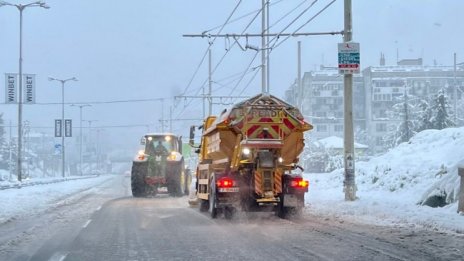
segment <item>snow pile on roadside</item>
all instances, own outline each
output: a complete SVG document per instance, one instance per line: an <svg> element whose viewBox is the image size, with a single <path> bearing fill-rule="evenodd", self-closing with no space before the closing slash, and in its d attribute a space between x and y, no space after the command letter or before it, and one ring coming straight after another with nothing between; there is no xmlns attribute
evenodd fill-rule
<svg viewBox="0 0 464 261"><path fill-rule="evenodd" d="M457 201L459 189L459 177L457 173L457 168L464 163L464 128L450 128L442 130L429 130L419 133L408 142L403 144L383 155L372 159L367 162L358 162L356 166L356 183L358 187L358 200L354 202L345 202L343 190L343 169L339 169L328 174L307 174L311 182L310 191L307 196L310 207L315 212L338 215L348 215L357 220L362 219L377 223L385 219L387 223L396 222L413 224L450 229L464 233L464 217L457 214ZM446 200L447 206L440 208L433 208L417 205L434 195L442 195Z"/></svg>
<svg viewBox="0 0 464 261"><path fill-rule="evenodd" d="M0 224L6 222L11 219L25 215L30 215L44 210L52 206L62 199L81 191L92 188L96 185L114 177L114 175L103 175L97 177L50 184L26 187L19 189L12 189L0 190Z"/></svg>

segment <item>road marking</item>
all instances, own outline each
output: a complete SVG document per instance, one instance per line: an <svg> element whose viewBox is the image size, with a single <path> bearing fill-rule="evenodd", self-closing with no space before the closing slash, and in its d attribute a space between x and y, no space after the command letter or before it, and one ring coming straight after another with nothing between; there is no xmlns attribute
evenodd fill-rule
<svg viewBox="0 0 464 261"><path fill-rule="evenodd" d="M90 218L83 226L83 228L85 228L89 225L92 220Z"/></svg>
<svg viewBox="0 0 464 261"><path fill-rule="evenodd" d="M102 207L103 206L99 206L96 210L97 211L99 211Z"/></svg>
<svg viewBox="0 0 464 261"><path fill-rule="evenodd" d="M61 261L65 260L66 256L67 258L68 253L62 253L58 252L54 254L48 261Z"/></svg>

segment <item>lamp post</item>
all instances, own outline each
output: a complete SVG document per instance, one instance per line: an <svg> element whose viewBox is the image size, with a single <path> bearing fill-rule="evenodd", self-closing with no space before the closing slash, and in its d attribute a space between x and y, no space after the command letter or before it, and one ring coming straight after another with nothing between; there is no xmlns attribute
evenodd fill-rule
<svg viewBox="0 0 464 261"><path fill-rule="evenodd" d="M57 81L61 82L62 94L62 121L61 126L62 130L65 128L64 111L64 86L66 82L71 80L73 81L77 81L77 78L73 77L72 78L64 79L64 80L51 77L48 77L49 81ZM62 177L65 177L65 146L64 142L65 134L63 130L62 132L61 130L62 144L61 144L62 149L61 153L62 159Z"/></svg>
<svg viewBox="0 0 464 261"><path fill-rule="evenodd" d="M80 130L79 145L79 155L80 169L80 173L81 177L83 175L82 168L83 164L82 159L82 150L83 142L82 125L82 109L85 107L89 107L92 105L88 104L78 105L72 104L71 106L79 107L80 111L80 117L79 126Z"/></svg>
<svg viewBox="0 0 464 261"><path fill-rule="evenodd" d="M88 133L87 148L89 148L89 143L91 143L91 134L92 122L95 122L99 120L84 120L82 121L86 121L88 122L88 126L89 130ZM91 160L89 158L89 166L90 164L89 171L91 175L93 170L93 169Z"/></svg>
<svg viewBox="0 0 464 261"><path fill-rule="evenodd" d="M29 7L41 7L47 9L51 8L44 2L38 1L23 5L24 4L12 4L4 1L0 1L0 6L14 6L19 10L20 16L19 52L19 80L18 103L18 135L17 158L17 175L18 181L22 181L22 151L21 153L22 147L22 88L22 16L23 10Z"/></svg>

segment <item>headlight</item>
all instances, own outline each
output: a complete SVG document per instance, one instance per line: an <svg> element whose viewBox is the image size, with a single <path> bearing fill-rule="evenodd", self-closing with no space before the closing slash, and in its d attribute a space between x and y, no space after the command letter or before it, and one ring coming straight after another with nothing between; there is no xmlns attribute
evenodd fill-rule
<svg viewBox="0 0 464 261"><path fill-rule="evenodd" d="M137 156L139 160L143 160L145 158L145 154L144 150L140 150L139 149L138 154Z"/></svg>
<svg viewBox="0 0 464 261"><path fill-rule="evenodd" d="M249 148L243 148L242 153L247 156L249 155L251 151L250 150Z"/></svg>
<svg viewBox="0 0 464 261"><path fill-rule="evenodd" d="M175 151L172 151L168 157L168 160L174 161L175 159L176 161L177 155Z"/></svg>
<svg viewBox="0 0 464 261"><path fill-rule="evenodd" d="M282 163L283 162L283 158L281 157L279 157L278 160L279 163Z"/></svg>
<svg viewBox="0 0 464 261"><path fill-rule="evenodd" d="M149 139L147 140L152 141L153 137L152 138L151 136L147 138Z"/></svg>

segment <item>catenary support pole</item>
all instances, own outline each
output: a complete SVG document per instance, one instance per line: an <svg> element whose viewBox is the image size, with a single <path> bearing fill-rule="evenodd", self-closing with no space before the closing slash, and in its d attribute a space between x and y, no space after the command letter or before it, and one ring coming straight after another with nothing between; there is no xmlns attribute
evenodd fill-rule
<svg viewBox="0 0 464 261"><path fill-rule="evenodd" d="M460 187L459 198L458 213L464 214L464 166L458 168L458 174L460 177Z"/></svg>
<svg viewBox="0 0 464 261"><path fill-rule="evenodd" d="M353 76L349 73L345 73L344 76L344 165L345 175L344 184L345 200L350 201L354 201L356 198L355 169L354 152L354 144L353 121L352 96ZM352 9L351 0L344 0L344 42L346 43L352 41Z"/></svg>

